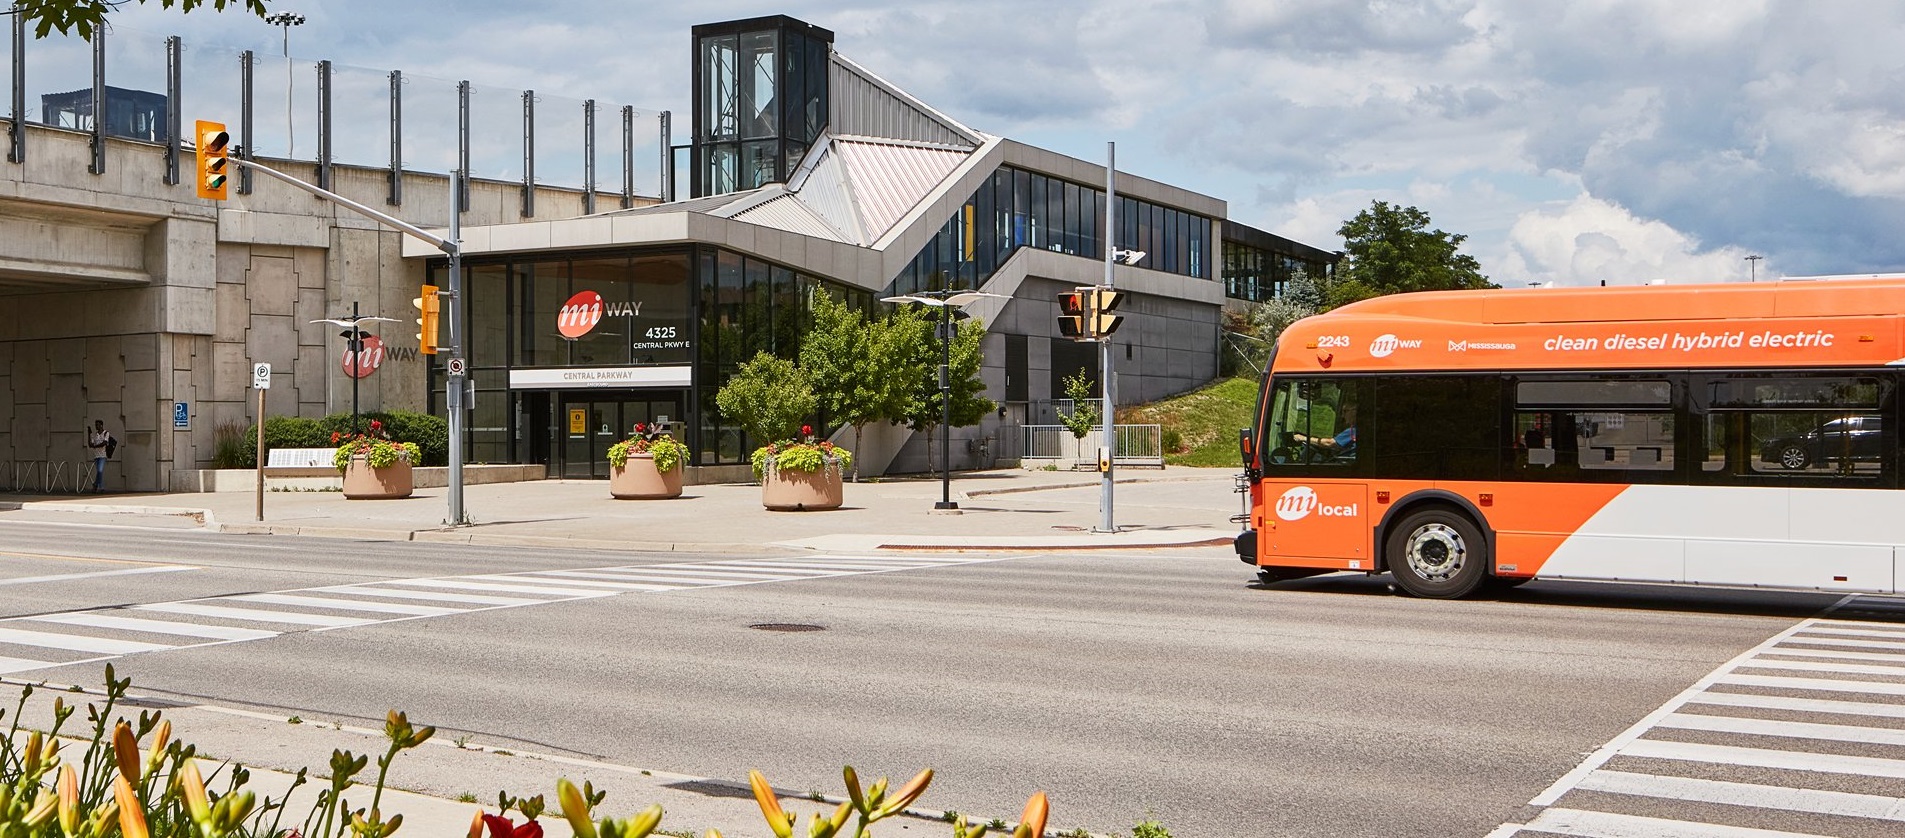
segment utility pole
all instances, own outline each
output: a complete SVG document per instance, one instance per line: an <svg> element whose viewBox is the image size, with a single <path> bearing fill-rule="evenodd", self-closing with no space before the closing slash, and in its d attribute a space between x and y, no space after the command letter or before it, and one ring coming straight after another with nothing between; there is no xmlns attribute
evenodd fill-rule
<svg viewBox="0 0 1905 838"><path fill-rule="evenodd" d="M1744 257L1745 261L1749 261L1749 282L1756 282L1756 272L1757 262L1763 259L1763 256L1755 254Z"/></svg>
<svg viewBox="0 0 1905 838"><path fill-rule="evenodd" d="M1110 335L1106 334L1101 338L1100 349L1104 459L1102 466L1101 497L1101 519L1098 531L1106 533L1117 533L1114 517L1115 412L1113 360ZM1109 141L1107 145L1104 285L1108 290L1114 286L1114 266L1117 254L1116 240L1115 141Z"/></svg>
<svg viewBox="0 0 1905 838"><path fill-rule="evenodd" d="M282 43L282 54L285 62L287 83L286 91L287 101L287 159L295 159L295 140L293 98L294 85L293 68L288 49L288 34L291 27L301 25L307 21L303 15L282 11L271 14L264 19L266 23L280 26L283 32Z"/></svg>
<svg viewBox="0 0 1905 838"><path fill-rule="evenodd" d="M461 172L452 172L449 183L452 208L448 239L358 202L248 159L232 157L229 162L251 169L348 208L432 245L448 255L451 274L446 315L450 323L451 344L447 366L449 371L447 401L449 408L449 512L446 523L455 527L470 523L463 507L463 475L462 471L464 422L461 413L466 404L467 371L461 344L460 311L461 276L459 195L461 187Z"/></svg>

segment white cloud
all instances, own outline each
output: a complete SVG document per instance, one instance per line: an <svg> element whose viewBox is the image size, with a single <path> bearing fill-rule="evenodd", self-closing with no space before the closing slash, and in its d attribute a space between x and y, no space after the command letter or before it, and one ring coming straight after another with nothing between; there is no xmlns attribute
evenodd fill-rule
<svg viewBox="0 0 1905 838"><path fill-rule="evenodd" d="M1500 284L1510 287L1529 282L1553 282L1560 285L1632 285L1658 279L1680 282L1744 281L1750 276L1746 250L1732 245L1704 250L1696 239L1658 220L1643 219L1610 202L1583 195L1563 206L1529 211L1518 217L1508 234L1508 253L1491 276ZM1771 266L1763 264L1758 272L1764 277L1772 277Z"/></svg>

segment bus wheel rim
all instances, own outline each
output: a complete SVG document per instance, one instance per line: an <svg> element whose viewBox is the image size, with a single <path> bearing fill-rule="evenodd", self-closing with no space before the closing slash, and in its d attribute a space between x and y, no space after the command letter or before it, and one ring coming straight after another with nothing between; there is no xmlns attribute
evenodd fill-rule
<svg viewBox="0 0 1905 838"><path fill-rule="evenodd" d="M1412 572L1420 578L1433 582L1444 582L1456 575L1464 565L1467 553L1466 543L1461 534L1444 524L1434 523L1419 527L1410 535L1406 547L1406 560Z"/></svg>

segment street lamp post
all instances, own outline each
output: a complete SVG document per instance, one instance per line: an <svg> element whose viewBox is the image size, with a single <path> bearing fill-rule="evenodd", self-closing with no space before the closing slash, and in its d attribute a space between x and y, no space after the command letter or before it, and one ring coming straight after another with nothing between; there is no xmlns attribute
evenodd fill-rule
<svg viewBox="0 0 1905 838"><path fill-rule="evenodd" d="M286 91L287 103L287 159L295 159L295 134L293 120L293 69L288 50L288 34L291 27L302 25L306 20L305 16L289 12L280 11L267 16L264 20L268 24L280 26L282 30L282 53L285 61L287 85Z"/></svg>
<svg viewBox="0 0 1905 838"><path fill-rule="evenodd" d="M1745 261L1749 261L1749 282L1756 282L1756 272L1757 262L1765 257L1755 254L1744 257Z"/></svg>
<svg viewBox="0 0 1905 838"><path fill-rule="evenodd" d="M323 323L341 326L345 330L340 334L345 338L350 359L349 373L352 380L352 434L359 434L359 383L362 371L364 338L370 335L359 327L361 322L370 321L401 322L395 319L359 313L359 304L354 301L352 314L346 318L330 318L310 321L314 323Z"/></svg>
<svg viewBox="0 0 1905 838"><path fill-rule="evenodd" d="M983 298L1003 298L1003 295L974 291L957 291L950 288L934 291L921 291L913 294L882 298L883 303L916 303L938 308L940 315L937 325L942 346L941 359L938 369L938 384L942 402L941 445L942 499L934 504L936 510L959 510L958 504L950 499L950 448L951 402L950 345L953 334L952 312L954 308L963 308Z"/></svg>

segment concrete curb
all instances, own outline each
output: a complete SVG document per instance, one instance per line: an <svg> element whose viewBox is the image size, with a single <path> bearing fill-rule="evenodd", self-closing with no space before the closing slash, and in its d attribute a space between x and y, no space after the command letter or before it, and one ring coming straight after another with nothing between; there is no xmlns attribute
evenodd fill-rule
<svg viewBox="0 0 1905 838"><path fill-rule="evenodd" d="M978 489L962 493L967 497L976 498L994 495L1018 494L1053 490L1098 487L1102 486L1103 480L1094 480L1051 484L1036 486L1000 488L996 489ZM1152 483L1197 482L1215 482L1222 478L1200 475L1187 477L1154 477L1114 478L1113 485Z"/></svg>

